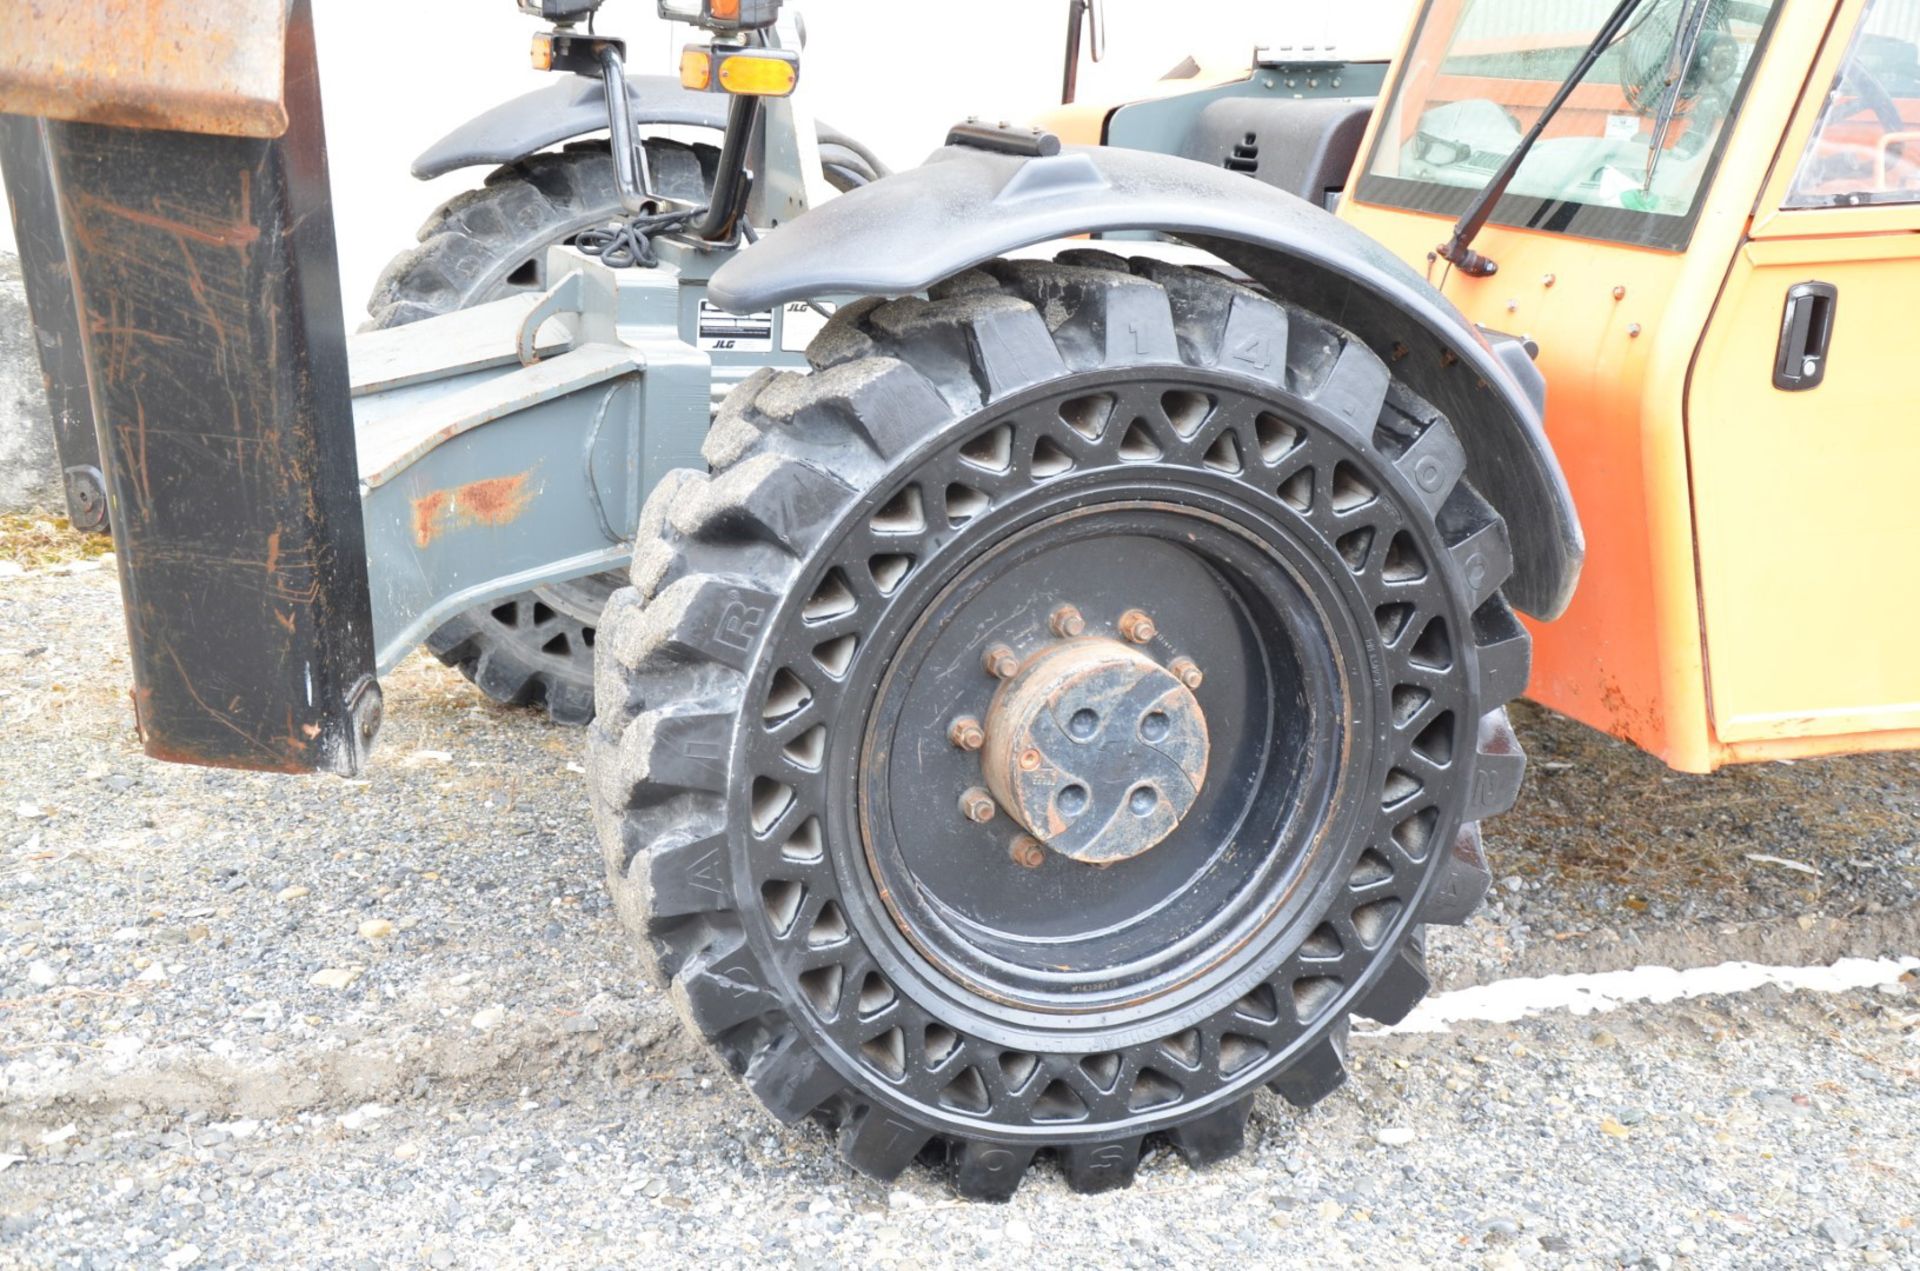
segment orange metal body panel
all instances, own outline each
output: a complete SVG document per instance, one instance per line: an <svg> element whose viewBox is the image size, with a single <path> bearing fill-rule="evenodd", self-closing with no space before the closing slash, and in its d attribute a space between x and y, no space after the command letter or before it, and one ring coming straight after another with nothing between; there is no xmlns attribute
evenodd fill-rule
<svg viewBox="0 0 1920 1271"><path fill-rule="evenodd" d="M1076 103L1057 107L1036 120L1037 125L1057 135L1063 143L1077 145L1098 145L1103 142L1106 119L1115 107L1109 104Z"/></svg>
<svg viewBox="0 0 1920 1271"><path fill-rule="evenodd" d="M1469 317L1490 327L1536 338L1549 385L1547 426L1587 530L1588 557L1572 607L1554 624L1535 625L1535 662L1530 697L1638 745L1682 768L1711 768L1680 397L1695 340L1709 303L1725 276L1729 243L1717 263L1491 226L1476 245L1502 263L1495 278L1470 279L1438 269L1430 275ZM1342 215L1420 268L1451 226L1446 218L1369 207L1349 200Z"/></svg>
<svg viewBox="0 0 1920 1271"><path fill-rule="evenodd" d="M1529 697L1647 749L1678 769L1703 772L1733 762L1920 746L1920 682L1875 642L1858 665L1836 666L1831 646L1819 657L1819 637L1841 623L1894 621L1910 662L1920 596L1887 583L1888 562L1845 550L1848 532L1908 532L1879 548L1902 558L1920 529L1892 496L1916 457L1911 416L1880 419L1849 437L1850 457L1884 456L1871 507L1842 510L1840 532L1830 531L1843 484L1824 473L1802 499L1784 497L1794 452L1779 447L1819 393L1781 394L1769 382L1782 299L1800 261L1825 261L1809 278L1920 256L1920 218L1912 206L1777 212L1864 0L1786 0L1686 253L1676 253L1489 225L1475 245L1501 263L1497 276L1475 280L1437 265L1430 276L1473 321L1538 340L1549 389L1547 426L1587 528L1589 553L1580 589L1566 616L1535 627L1536 661ZM1863 377L1903 368L1895 333L1915 331L1910 301L1847 272L1856 332L1855 351ZM1340 214L1419 269L1450 229L1449 219L1349 200ZM1819 625L1801 626L1785 593L1812 569L1824 570L1807 603L1828 606ZM1857 603L1867 588L1904 593L1868 609ZM1752 627L1764 613L1782 625L1760 642ZM1364 166L1386 113L1380 111L1361 150ZM1714 660L1723 660L1731 683L1716 694ZM1862 249L1861 235L1898 236ZM1848 240L1809 251L1822 237ZM1744 440L1746 463L1731 459Z"/></svg>
<svg viewBox="0 0 1920 1271"><path fill-rule="evenodd" d="M1916 291L1920 291L1920 199L1883 206L1787 209L1795 175L1865 2L1846 0L1811 74L1809 91L1759 195L1755 220L1730 272L1718 311L1702 342L1688 402L1703 615L1715 733L1738 759L1920 746L1920 658L1913 634L1920 611L1910 550L1920 539L1920 502L1912 495L1912 474L1920 456L1912 394ZM1813 392L1744 394L1737 387L1769 372L1786 292L1797 283L1816 279L1838 286L1840 298L1826 380ZM1843 125L1825 138L1858 141L1857 130Z"/></svg>

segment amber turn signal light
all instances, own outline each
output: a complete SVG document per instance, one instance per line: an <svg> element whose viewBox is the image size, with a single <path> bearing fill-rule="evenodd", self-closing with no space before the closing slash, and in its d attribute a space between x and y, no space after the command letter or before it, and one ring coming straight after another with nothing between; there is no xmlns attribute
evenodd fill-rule
<svg viewBox="0 0 1920 1271"><path fill-rule="evenodd" d="M691 45L682 50L679 77L684 88L696 91L722 91L737 95L779 97L791 96L797 85L798 55L786 50L757 48L747 49L725 45L708 46Z"/></svg>
<svg viewBox="0 0 1920 1271"><path fill-rule="evenodd" d="M690 45L683 49L680 61L680 80L683 87L695 91L707 91L713 87L713 59L711 50L704 46Z"/></svg>
<svg viewBox="0 0 1920 1271"><path fill-rule="evenodd" d="M750 52L716 53L718 65L717 78L721 88L730 94L776 97L792 95L797 85L798 65L796 56L779 50L755 50Z"/></svg>

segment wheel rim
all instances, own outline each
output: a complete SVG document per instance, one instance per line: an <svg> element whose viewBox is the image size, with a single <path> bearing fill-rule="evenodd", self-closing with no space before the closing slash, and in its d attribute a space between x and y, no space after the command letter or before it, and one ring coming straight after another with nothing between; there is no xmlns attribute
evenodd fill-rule
<svg viewBox="0 0 1920 1271"><path fill-rule="evenodd" d="M1335 637L1301 579L1246 527L1177 504L1129 499L1047 515L972 561L920 618L894 653L868 724L856 811L878 895L901 937L956 984L983 997L1048 1013L1127 1010L1191 984L1220 963L1217 947L1239 943L1311 873L1311 828L1328 806L1337 778L1346 711L1317 707L1347 699ZM1158 597L1159 633L1140 648L1168 662L1184 655L1208 670L1197 698L1209 723L1209 766L1193 804L1163 840L1103 869L1049 851L1038 866L1015 858L1023 830L1004 812L982 825L967 821L956 806L960 792L980 782L980 759L960 747L922 744L943 737L955 704L986 707L995 685L981 666L979 630L1021 651L1058 645L1046 626L1050 605L1034 605L1036 587L1065 586L1093 631L1112 631L1142 595ZM1101 569L1114 556L1127 562L1124 574ZM1050 505L1086 497L1062 490ZM1280 640L1261 639L1262 629L1285 632ZM1345 657L1358 651L1349 631Z"/></svg>
<svg viewBox="0 0 1920 1271"><path fill-rule="evenodd" d="M609 598L625 581L622 572L611 571L537 586L534 591L554 609L568 616L585 628L590 629L596 626Z"/></svg>
<svg viewBox="0 0 1920 1271"><path fill-rule="evenodd" d="M1267 401L1230 376L1159 370L1059 383L969 426L969 436L930 446L814 559L807 581L770 621L770 655L754 674L740 762L755 778L738 797L749 840L736 846L734 872L758 893L754 937L805 1004L799 1020L820 1050L932 1124L1056 1138L1167 1125L1236 1097L1313 1043L1385 966L1456 823L1471 737L1468 663L1443 651L1469 620L1438 565L1442 548L1410 485L1310 408ZM1080 523L1198 554L1215 579L1232 576L1243 628L1262 612L1290 632L1287 645L1262 651L1267 723L1286 683L1327 685L1294 749L1319 758L1273 766L1294 816L1239 817L1272 831L1261 868L1200 899L1193 940L1131 964L1088 960L1075 984L976 938L940 944L916 920L953 896L920 897L926 854L891 848L865 821L894 822L888 760L904 725L924 748L952 758L948 714L914 707L915 665L937 679L963 663L940 649L941 607L1005 564L1016 578L1024 534L1048 553ZM1179 833L1127 865L1176 874L1196 861L1172 848ZM1208 670L1214 699L1242 697L1249 678ZM1244 749L1228 728L1214 773L1230 772ZM1117 593L1084 602L1107 622L1123 597ZM1051 595L1028 615L1028 633L1046 626ZM1201 635L1176 626L1179 641L1201 649ZM1213 824L1196 802L1194 829ZM947 818L965 823L946 790Z"/></svg>

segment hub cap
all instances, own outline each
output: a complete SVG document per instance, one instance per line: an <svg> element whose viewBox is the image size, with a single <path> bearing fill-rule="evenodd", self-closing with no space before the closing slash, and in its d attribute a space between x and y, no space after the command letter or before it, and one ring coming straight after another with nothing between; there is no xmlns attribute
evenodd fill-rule
<svg viewBox="0 0 1920 1271"><path fill-rule="evenodd" d="M1012 818L1052 851L1084 864L1108 864L1140 856L1170 835L1193 806L1204 780L1210 747L1205 716L1196 698L1169 670L1129 645L1106 637L1060 641L1032 656L1000 689L987 716L983 763L989 790Z"/></svg>

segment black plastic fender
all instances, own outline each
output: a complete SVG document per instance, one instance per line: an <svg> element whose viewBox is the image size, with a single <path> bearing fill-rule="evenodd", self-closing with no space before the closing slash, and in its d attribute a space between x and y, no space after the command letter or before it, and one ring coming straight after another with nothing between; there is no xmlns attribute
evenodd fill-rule
<svg viewBox="0 0 1920 1271"><path fill-rule="evenodd" d="M561 76L556 82L497 105L466 121L415 158L410 172L417 179L428 180L465 167L509 164L554 145L607 130L609 124L603 82L578 76ZM688 91L674 77L632 74L628 78L632 119L636 127L682 125L724 130L731 99L725 94ZM815 121L820 141L846 147L878 174L885 175L888 168L863 145L821 121Z"/></svg>
<svg viewBox="0 0 1920 1271"><path fill-rule="evenodd" d="M512 163L545 148L608 128L604 86L600 80L568 75L551 84L494 106L448 133L416 158L410 170L416 179L427 180L464 167ZM628 78L634 120L637 125L685 125L724 129L729 97L687 90L673 77L634 74Z"/></svg>
<svg viewBox="0 0 1920 1271"><path fill-rule="evenodd" d="M1073 147L1053 157L1027 158L947 146L923 166L855 190L769 233L714 274L708 294L715 303L742 314L829 295L907 295L998 255L1050 240L1103 231L1155 229L1217 255L1259 283L1355 333L1392 366L1394 374L1449 417L1467 451L1469 479L1508 521L1517 563L1506 593L1515 606L1541 619L1557 618L1571 600L1584 557L1584 539L1568 486L1542 426L1545 381L1517 344L1500 350L1421 276L1373 240L1318 207L1229 171L1170 156L1116 149Z"/></svg>

